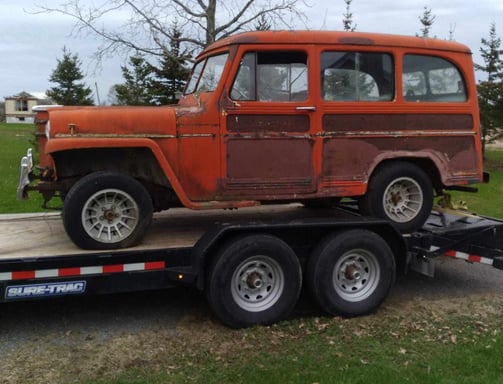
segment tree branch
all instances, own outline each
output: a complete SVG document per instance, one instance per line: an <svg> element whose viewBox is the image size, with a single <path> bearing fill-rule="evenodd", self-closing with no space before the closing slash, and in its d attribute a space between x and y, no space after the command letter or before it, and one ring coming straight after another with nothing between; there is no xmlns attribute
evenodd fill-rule
<svg viewBox="0 0 503 384"><path fill-rule="evenodd" d="M246 29L253 29L252 23L265 15L273 15L275 20L288 28L290 23L285 19L286 15L295 16L298 21L306 18L298 9L299 4L306 5L304 0L155 0L96 0L89 5L89 2L80 0L67 0L58 6L37 5L37 10L31 13L56 13L75 19L75 24L71 33L93 35L102 40L93 56L99 63L104 59L119 52L128 54L132 51L155 57L169 56L171 52L170 46L174 37L169 27L182 19L181 34L175 40L187 47L191 47L189 51L203 48L213 41ZM226 9L228 18L223 17L223 12L217 13L217 5ZM122 22L117 23L117 15L122 16Z"/></svg>

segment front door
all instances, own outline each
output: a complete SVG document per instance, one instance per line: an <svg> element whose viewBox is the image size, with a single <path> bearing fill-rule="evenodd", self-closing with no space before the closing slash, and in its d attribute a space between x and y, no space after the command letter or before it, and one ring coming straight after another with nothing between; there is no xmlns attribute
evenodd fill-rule
<svg viewBox="0 0 503 384"><path fill-rule="evenodd" d="M221 194L230 198L270 199L295 196L315 192L316 182L313 160L314 141L310 133L315 110L314 104L310 104L307 53L303 51L254 51L245 53L242 58L234 80L230 86L230 92L224 103L224 111L221 115L223 161Z"/></svg>

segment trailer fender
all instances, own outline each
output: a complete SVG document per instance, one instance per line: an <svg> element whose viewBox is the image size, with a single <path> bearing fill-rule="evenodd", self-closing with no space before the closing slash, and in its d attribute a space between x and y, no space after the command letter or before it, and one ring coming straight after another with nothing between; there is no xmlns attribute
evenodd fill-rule
<svg viewBox="0 0 503 384"><path fill-rule="evenodd" d="M392 250L398 272L405 272L407 261L407 245L403 236L392 224L385 220L380 219L356 217L351 220L343 220L331 218L325 218L298 220L290 222L249 222L242 224L218 223L207 231L193 247L191 255L192 274L197 276L195 284L198 289L205 290L206 269L212 262L212 258L227 241L236 236L252 234L268 234L276 236L290 243L289 239L294 239L298 243L302 243L302 248L313 249L327 236L335 232L351 229L365 229L373 232L384 240ZM297 254L298 257L309 256ZM297 248L292 245L293 250Z"/></svg>

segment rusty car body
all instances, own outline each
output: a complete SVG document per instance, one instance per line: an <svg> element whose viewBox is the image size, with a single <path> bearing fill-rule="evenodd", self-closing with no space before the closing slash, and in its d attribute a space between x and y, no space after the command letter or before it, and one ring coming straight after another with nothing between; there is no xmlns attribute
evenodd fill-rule
<svg viewBox="0 0 503 384"><path fill-rule="evenodd" d="M421 226L431 210L434 193L483 181L480 129L475 78L470 49L463 44L436 39L368 33L322 31L265 31L244 33L215 42L198 56L184 94L177 105L164 107L38 107L37 119L40 176L34 175L32 154L24 158L18 195L23 198L30 189L41 191L47 203L54 195L64 199L63 216L67 232L75 243L84 248L113 248L130 246L140 241L154 212L178 206L194 209L238 208L268 203L301 202L307 206L332 205L345 196L358 199L361 213L390 219L401 231L408 232Z"/></svg>

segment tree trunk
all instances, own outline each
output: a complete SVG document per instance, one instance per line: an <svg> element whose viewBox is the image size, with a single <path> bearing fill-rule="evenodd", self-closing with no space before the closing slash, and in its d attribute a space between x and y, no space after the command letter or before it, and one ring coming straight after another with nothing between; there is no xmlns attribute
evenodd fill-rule
<svg viewBox="0 0 503 384"><path fill-rule="evenodd" d="M206 36L206 47L214 42L215 42L216 36L215 37L216 29L216 0L209 0L208 5L206 9L206 19L207 23Z"/></svg>

